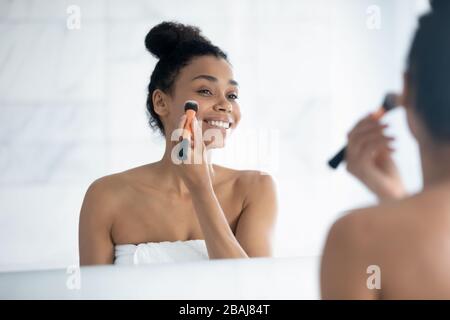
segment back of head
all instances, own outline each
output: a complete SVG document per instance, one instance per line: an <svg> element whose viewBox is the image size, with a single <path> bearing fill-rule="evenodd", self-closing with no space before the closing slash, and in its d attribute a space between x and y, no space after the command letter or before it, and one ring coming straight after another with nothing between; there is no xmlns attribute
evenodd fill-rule
<svg viewBox="0 0 450 320"><path fill-rule="evenodd" d="M441 143L450 143L450 0L431 0L431 4L432 10L420 18L418 30L416 32L409 56L408 67L409 80L414 96L414 104L416 113L422 120L433 139Z"/></svg>

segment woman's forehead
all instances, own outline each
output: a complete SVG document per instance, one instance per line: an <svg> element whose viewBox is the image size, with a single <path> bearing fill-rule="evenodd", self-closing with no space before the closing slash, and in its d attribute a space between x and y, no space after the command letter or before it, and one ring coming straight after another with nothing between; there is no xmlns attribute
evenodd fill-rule
<svg viewBox="0 0 450 320"><path fill-rule="evenodd" d="M218 58L213 56L203 56L194 58L188 65L181 70L180 75L180 80L187 81L191 81L200 75L208 75L216 78L220 81L228 82L228 81L233 79L233 71L230 64L226 60L222 58Z"/></svg>

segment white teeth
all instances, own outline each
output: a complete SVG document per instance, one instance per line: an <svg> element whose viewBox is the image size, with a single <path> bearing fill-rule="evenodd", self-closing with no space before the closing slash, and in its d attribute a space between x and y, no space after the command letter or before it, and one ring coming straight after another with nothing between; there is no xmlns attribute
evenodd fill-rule
<svg viewBox="0 0 450 320"><path fill-rule="evenodd" d="M210 125L223 128L227 129L231 126L229 122L218 121L214 120L209 120L211 121L207 121Z"/></svg>

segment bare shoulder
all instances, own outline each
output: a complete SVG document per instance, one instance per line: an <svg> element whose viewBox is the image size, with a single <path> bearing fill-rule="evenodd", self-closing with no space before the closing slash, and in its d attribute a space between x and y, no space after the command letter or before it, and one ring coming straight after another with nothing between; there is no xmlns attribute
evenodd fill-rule
<svg viewBox="0 0 450 320"><path fill-rule="evenodd" d="M371 260L380 261L380 252L385 252L383 248L388 247L393 237L401 231L400 214L398 210L402 205L402 201L399 201L365 208L361 208L350 211L335 221L329 231L325 246L324 254L331 256L339 253L348 258L348 261L357 261L361 262Z"/></svg>
<svg viewBox="0 0 450 320"><path fill-rule="evenodd" d="M420 240L420 235L424 235L428 238L432 235L438 235L438 229L443 229L447 235L447 229L450 225L450 201L446 200L448 198L441 190L437 189L429 192L423 192L404 199L382 204L375 206L353 210L346 214L335 222L331 228L329 235L333 242L338 241L344 241L350 246L355 243L360 247L364 245L367 253L371 251L366 249L381 248L386 248L391 247L393 242L395 242L401 238L404 241L410 241L411 244Z"/></svg>
<svg viewBox="0 0 450 320"><path fill-rule="evenodd" d="M327 244L333 246L345 248L352 250L354 245L357 244L359 248L367 248L373 237L376 236L377 223L375 215L376 208L364 208L351 211L338 219L332 226L328 234Z"/></svg>
<svg viewBox="0 0 450 320"><path fill-rule="evenodd" d="M264 182L267 183L274 183L273 178L268 174L264 172L256 170L238 170L225 167L217 165L214 165L214 169L226 179L234 179L237 183L248 186L254 183Z"/></svg>
<svg viewBox="0 0 450 320"><path fill-rule="evenodd" d="M410 200L400 200L368 207L355 209L348 212L337 220L332 226L329 235L335 237L344 238L348 240L355 240L361 243L369 244L371 242L378 242L378 237L381 233L385 235L385 231L393 228L397 221L400 221L402 213Z"/></svg>
<svg viewBox="0 0 450 320"><path fill-rule="evenodd" d="M100 178L91 183L86 192L81 209L79 220L79 243L80 265L105 264L111 264L113 260L113 242L111 236L112 227L114 222L115 215L120 201L123 188L121 175L116 174Z"/></svg>
<svg viewBox="0 0 450 320"><path fill-rule="evenodd" d="M261 171L255 170L237 170L215 165L214 168L227 180L231 179L232 180L237 191L243 194L249 195L253 194L257 194L264 191L269 192L276 192L276 185L274 180L272 176L267 173Z"/></svg>
<svg viewBox="0 0 450 320"><path fill-rule="evenodd" d="M366 290L365 282L367 278L366 267L375 265L383 270L384 279L389 279L390 286L384 288L382 293L384 297L403 297L407 294L415 294L422 291L421 285L428 285L433 279L423 277L416 282L411 282L411 274L446 274L450 261L446 257L445 253L449 251L450 209L448 190L436 190L427 191L404 199L371 207L353 210L336 221L330 229L323 253L321 268L321 279L323 296L332 298L341 297L374 298L373 293ZM349 283L360 284L352 288ZM399 272L399 270L408 270L408 273ZM415 265L411 265L410 261L415 261Z"/></svg>
<svg viewBox="0 0 450 320"><path fill-rule="evenodd" d="M108 175L95 180L89 187L87 193L88 194L95 198L99 198L111 200L110 204L114 205L120 202L125 196L125 194L130 192L140 183L140 179L144 178L144 180L150 180L149 178L155 170L153 168L154 164L145 165L133 168L120 172Z"/></svg>
<svg viewBox="0 0 450 320"><path fill-rule="evenodd" d="M374 292L367 291L366 280L366 272L368 267L374 263L379 264L380 261L376 250L373 250L376 246L378 235L377 231L378 225L377 218L374 212L377 208L365 208L352 211L340 218L332 225L327 237L321 261L321 290L322 298L327 299L374 299Z"/></svg>
<svg viewBox="0 0 450 320"><path fill-rule="evenodd" d="M87 190L86 195L87 196L94 199L99 200L103 199L108 200L112 200L122 191L124 187L124 183L126 180L123 173L115 173L117 174L108 175L97 179L91 183ZM112 204L117 201L113 201Z"/></svg>
<svg viewBox="0 0 450 320"><path fill-rule="evenodd" d="M105 176L97 179L90 184L85 195L80 215L85 216L89 215L91 220L92 219L112 220L124 198L124 196L129 188L128 180L125 173L117 173Z"/></svg>

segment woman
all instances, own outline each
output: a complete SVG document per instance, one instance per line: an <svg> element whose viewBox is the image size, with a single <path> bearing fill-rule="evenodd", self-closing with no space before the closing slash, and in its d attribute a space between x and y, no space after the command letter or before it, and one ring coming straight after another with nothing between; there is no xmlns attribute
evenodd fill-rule
<svg viewBox="0 0 450 320"><path fill-rule="evenodd" d="M369 117L361 121L350 133L347 158L349 171L366 184L382 201L377 207L356 210L337 221L329 233L322 260L321 281L322 298L330 299L450 299L450 82L450 0L431 0L432 11L422 17L410 51L407 68L404 78L403 103L406 110L409 127L419 145L424 179L423 190L415 196L407 196L396 167L390 156L389 138L383 135L383 126Z"/></svg>
<svg viewBox="0 0 450 320"><path fill-rule="evenodd" d="M160 161L101 178L92 183L86 194L80 214L79 237L80 265L123 263L148 263L207 259L261 257L271 255L271 237L275 222L277 207L275 187L271 177L255 171L237 171L209 163L211 149L225 145L219 139L203 142L203 134L209 130L219 131L225 140L230 131L236 128L241 116L238 101L238 86L233 77L233 71L225 53L200 34L199 28L176 23L164 22L151 29L145 40L146 48L159 60L152 74L148 89L147 108L151 127L160 131L165 136L166 150ZM187 100L195 100L199 105L193 125L195 130L194 141L200 141L201 163L192 164L180 163L172 158L172 152L179 141L171 141L174 130L183 128L186 121L184 114L184 105Z"/></svg>

